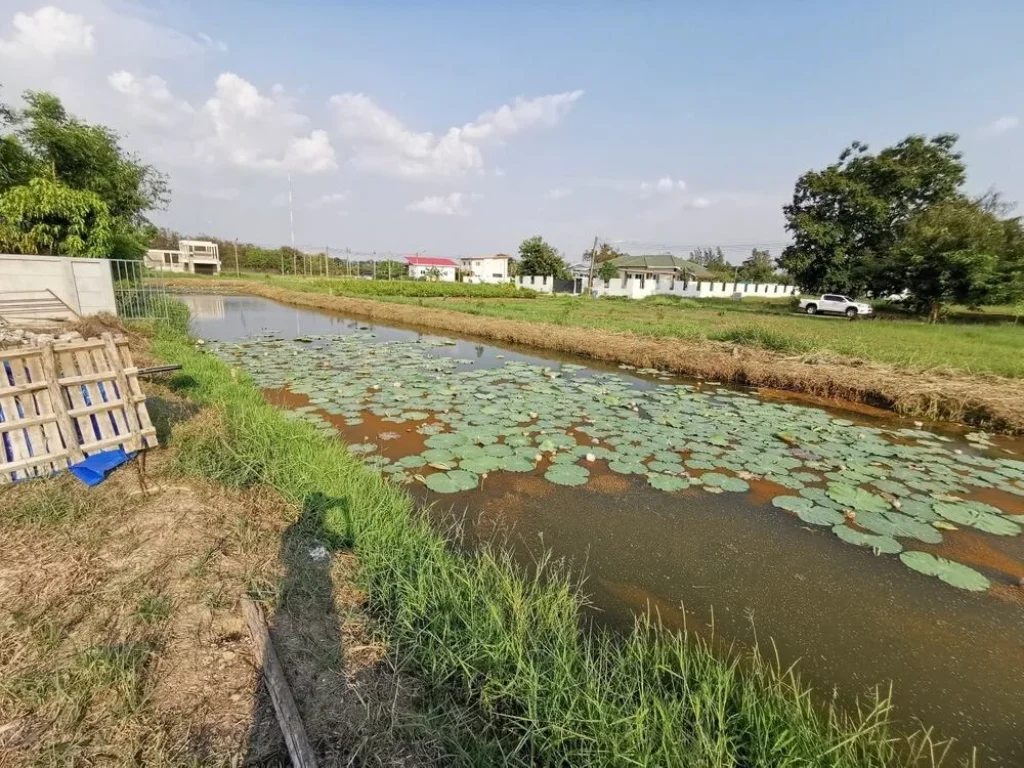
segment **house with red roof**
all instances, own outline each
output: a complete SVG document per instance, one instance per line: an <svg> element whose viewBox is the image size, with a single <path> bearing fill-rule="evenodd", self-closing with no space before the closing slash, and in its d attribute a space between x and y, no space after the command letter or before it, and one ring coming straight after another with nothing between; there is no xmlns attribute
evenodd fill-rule
<svg viewBox="0 0 1024 768"><path fill-rule="evenodd" d="M456 281L456 273L459 268L460 264L451 258L411 255L403 257L407 264L410 278L452 282Z"/></svg>

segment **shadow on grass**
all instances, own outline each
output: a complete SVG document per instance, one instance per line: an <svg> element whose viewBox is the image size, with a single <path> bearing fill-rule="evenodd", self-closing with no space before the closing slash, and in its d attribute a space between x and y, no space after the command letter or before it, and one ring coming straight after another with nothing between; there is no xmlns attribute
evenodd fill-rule
<svg viewBox="0 0 1024 768"><path fill-rule="evenodd" d="M268 618L270 634L315 753L328 765L350 748L344 717L346 679L341 631L342 618L337 611L331 566L337 553L352 546L351 522L348 499L315 493L306 498L300 518L288 528L282 536L279 556L285 571L277 592L273 614ZM255 697L245 766L289 765L290 761L265 680L261 675ZM250 599L265 600L269 597L258 585L250 585Z"/></svg>

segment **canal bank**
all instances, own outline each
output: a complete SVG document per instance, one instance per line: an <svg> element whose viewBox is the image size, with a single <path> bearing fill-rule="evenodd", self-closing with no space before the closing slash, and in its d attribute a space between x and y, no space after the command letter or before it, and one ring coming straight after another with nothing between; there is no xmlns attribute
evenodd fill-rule
<svg viewBox="0 0 1024 768"><path fill-rule="evenodd" d="M872 685L895 679L900 717L907 721L916 716L946 735L994 749L996 754L1016 754L1020 715L1014 691L1022 685L1010 660L1019 654L1020 613L1009 587L1020 564L1019 540L990 539L982 549L968 539L957 548L993 578L994 588L984 596L969 595L925 579L867 551L842 545L765 504L767 489L754 482L746 495L728 494L729 501L696 488L670 495L652 491L641 477L614 473L592 465L592 480L578 489L545 483L543 475L492 473L480 489L438 498L419 483L409 487L422 500L465 511L468 539L501 537L512 542L527 560L543 547L570 559L590 576L585 589L599 609L599 620L620 629L637 613L653 607L667 625L707 634L713 620L719 639L744 642L772 637L785 663L802 658L800 668L819 690L839 686L846 703ZM539 359L523 352L455 339L435 345L436 337L267 303L257 299L203 297L197 304L196 330L205 338L237 338L273 330L307 340L296 343L296 360L329 363L316 357L333 336L374 336L374 343L402 345L419 338L439 359L473 361L467 369L534 364L555 369L566 361L574 375L592 375L574 368L578 360ZM391 430L403 438L378 442L385 457L402 458L423 448L408 441L422 436L364 413L360 424L348 424L301 393L276 393L281 402L336 422L346 442L359 444ZM670 386L662 377L610 368L595 371L594 376L618 375L645 389ZM878 420L851 414L864 428ZM1008 601L994 586L1006 584Z"/></svg>

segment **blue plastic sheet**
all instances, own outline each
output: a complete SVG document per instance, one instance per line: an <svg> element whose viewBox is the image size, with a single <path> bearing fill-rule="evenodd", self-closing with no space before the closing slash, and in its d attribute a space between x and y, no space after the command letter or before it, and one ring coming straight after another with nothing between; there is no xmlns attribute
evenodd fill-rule
<svg viewBox="0 0 1024 768"><path fill-rule="evenodd" d="M121 447L95 454L78 463L71 466L70 470L77 478L91 488L103 482L111 471L131 460L137 453L126 453Z"/></svg>

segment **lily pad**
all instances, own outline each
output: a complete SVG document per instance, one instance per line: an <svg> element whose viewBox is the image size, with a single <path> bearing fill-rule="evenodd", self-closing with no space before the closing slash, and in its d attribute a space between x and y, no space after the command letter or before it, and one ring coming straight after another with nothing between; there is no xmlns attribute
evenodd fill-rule
<svg viewBox="0 0 1024 768"><path fill-rule="evenodd" d="M839 538L848 543L870 548L881 554L899 554L903 549L899 542L888 536L866 534L855 530L845 525L835 525L832 530Z"/></svg>
<svg viewBox="0 0 1024 768"><path fill-rule="evenodd" d="M589 478L590 474L586 468L573 464L553 464L545 473L545 479L558 485L571 486L576 486L585 484Z"/></svg>
<svg viewBox="0 0 1024 768"><path fill-rule="evenodd" d="M689 479L677 476L652 472L647 475L648 483L653 487L659 490L671 492L681 490L689 487Z"/></svg>
<svg viewBox="0 0 1024 768"><path fill-rule="evenodd" d="M937 557L928 553L916 551L909 551L901 554L900 559L907 567L924 574L935 577L950 585L964 590L981 592L989 588L990 582L984 575L967 566L941 557Z"/></svg>
<svg viewBox="0 0 1024 768"><path fill-rule="evenodd" d="M852 509L858 512L883 512L891 508L890 504L882 497L858 487L840 483L830 483L827 490L828 496L843 507Z"/></svg>
<svg viewBox="0 0 1024 768"><path fill-rule="evenodd" d="M425 483L432 491L444 494L470 490L477 486L478 478L474 473L459 469L446 472L439 472L426 476Z"/></svg>

